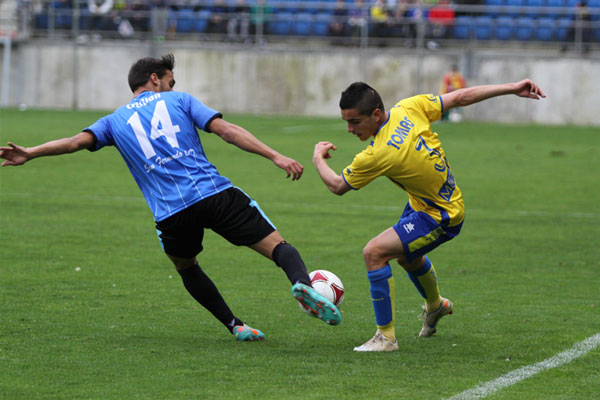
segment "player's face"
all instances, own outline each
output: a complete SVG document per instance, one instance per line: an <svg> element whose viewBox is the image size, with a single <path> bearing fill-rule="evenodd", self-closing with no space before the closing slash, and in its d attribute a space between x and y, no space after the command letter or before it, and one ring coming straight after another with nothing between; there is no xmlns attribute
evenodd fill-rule
<svg viewBox="0 0 600 400"><path fill-rule="evenodd" d="M159 80L159 90L160 92L171 91L173 88L175 84L174 76L172 72L173 71L167 70L165 74Z"/></svg>
<svg viewBox="0 0 600 400"><path fill-rule="evenodd" d="M379 118L380 110L376 109L369 115L361 115L357 109L342 109L341 111L342 119L347 122L347 130L362 141L365 141L375 134L380 125Z"/></svg>

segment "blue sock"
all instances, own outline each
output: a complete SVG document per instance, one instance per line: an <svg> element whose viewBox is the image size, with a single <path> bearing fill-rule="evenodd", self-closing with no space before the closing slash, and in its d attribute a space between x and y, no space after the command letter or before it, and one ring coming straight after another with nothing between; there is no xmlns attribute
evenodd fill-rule
<svg viewBox="0 0 600 400"><path fill-rule="evenodd" d="M391 266L387 265L380 269L372 271L368 271L367 275L370 282L370 289L377 326L381 327L385 326L393 322L394 318L394 301L395 289Z"/></svg>
<svg viewBox="0 0 600 400"><path fill-rule="evenodd" d="M425 290L419 281L419 277L425 275L430 270L432 265L429 259L425 256L425 262L417 271L407 272L410 279L421 295L425 300L427 297Z"/></svg>

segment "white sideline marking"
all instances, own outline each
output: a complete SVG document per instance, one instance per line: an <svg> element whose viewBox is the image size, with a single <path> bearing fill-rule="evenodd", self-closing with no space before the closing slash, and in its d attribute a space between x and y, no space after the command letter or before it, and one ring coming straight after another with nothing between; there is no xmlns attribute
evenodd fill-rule
<svg viewBox="0 0 600 400"><path fill-rule="evenodd" d="M595 335L575 344L571 349L567 350L541 362L512 371L496 379L492 380L472 389L470 389L449 398L446 400L470 400L483 398L499 390L513 385L520 381L530 377L545 370L557 367L570 362L586 354L600 345L600 333Z"/></svg>

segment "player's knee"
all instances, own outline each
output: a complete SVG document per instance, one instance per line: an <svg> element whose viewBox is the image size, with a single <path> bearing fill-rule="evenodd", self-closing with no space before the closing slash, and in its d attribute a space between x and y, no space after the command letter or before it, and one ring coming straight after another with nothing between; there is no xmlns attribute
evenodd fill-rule
<svg viewBox="0 0 600 400"><path fill-rule="evenodd" d="M169 257L173 263L176 270L180 272L181 271L188 269L194 266L197 262L195 258L188 259L182 258L177 258L169 256Z"/></svg>
<svg viewBox="0 0 600 400"><path fill-rule="evenodd" d="M408 261L406 257L402 254L401 256L397 258L398 264L402 266L407 272L412 272L417 270L422 266L425 261L425 260L424 256L418 257L412 261Z"/></svg>
<svg viewBox="0 0 600 400"><path fill-rule="evenodd" d="M371 268L384 265L387 261L385 258L383 253L379 247L371 240L363 249L363 255L367 269L373 269Z"/></svg>

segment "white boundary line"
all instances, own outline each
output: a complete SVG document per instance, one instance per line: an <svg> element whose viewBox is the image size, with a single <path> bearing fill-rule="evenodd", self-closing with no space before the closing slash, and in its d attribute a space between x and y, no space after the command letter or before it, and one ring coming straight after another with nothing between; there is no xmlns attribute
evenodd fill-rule
<svg viewBox="0 0 600 400"><path fill-rule="evenodd" d="M570 362L586 354L600 345L600 333L588 338L581 342L576 343L571 349L564 351L550 358L530 366L527 366L510 372L496 379L487 382L477 387L465 391L449 398L446 400L471 400L484 398L499 390L513 385L523 380L539 373L545 370L554 368Z"/></svg>

